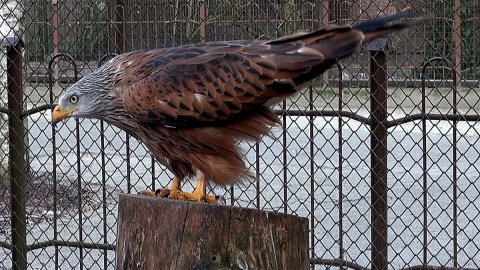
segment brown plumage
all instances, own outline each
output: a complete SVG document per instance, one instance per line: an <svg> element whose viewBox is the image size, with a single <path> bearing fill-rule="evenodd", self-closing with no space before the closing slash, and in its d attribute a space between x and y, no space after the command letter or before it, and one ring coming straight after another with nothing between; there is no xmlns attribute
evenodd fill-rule
<svg viewBox="0 0 480 270"><path fill-rule="evenodd" d="M321 74L338 60L352 55L360 44L409 26L410 22L391 23L392 21L412 16L410 11L383 18L369 21L354 26L330 27L309 33L295 34L271 41L252 40L221 42L209 42L170 48L131 52L119 55L69 88L59 99L59 104L53 114L54 123L70 116L102 119L124 130L144 143L156 158L180 179L201 175L217 184L224 185L236 183L250 177L243 160L243 155L237 145L239 139L257 141L280 121L269 107L301 90L303 85Z"/></svg>

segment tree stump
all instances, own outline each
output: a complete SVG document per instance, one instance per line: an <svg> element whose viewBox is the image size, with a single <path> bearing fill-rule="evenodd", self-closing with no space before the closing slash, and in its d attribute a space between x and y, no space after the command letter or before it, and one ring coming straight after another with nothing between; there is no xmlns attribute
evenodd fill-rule
<svg viewBox="0 0 480 270"><path fill-rule="evenodd" d="M118 232L116 256L117 260L116 269L257 269L309 269L308 242L308 219L291 215L222 205L188 202L150 197L141 195L120 194L118 210Z"/></svg>

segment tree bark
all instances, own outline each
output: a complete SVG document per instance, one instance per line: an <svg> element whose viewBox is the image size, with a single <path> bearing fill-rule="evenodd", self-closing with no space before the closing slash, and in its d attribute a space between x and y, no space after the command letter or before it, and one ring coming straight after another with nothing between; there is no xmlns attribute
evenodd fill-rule
<svg viewBox="0 0 480 270"><path fill-rule="evenodd" d="M221 205L187 202L136 195L120 194L119 203L117 251L116 249L117 262L116 269L267 269L309 269L308 244L308 219L292 215Z"/></svg>

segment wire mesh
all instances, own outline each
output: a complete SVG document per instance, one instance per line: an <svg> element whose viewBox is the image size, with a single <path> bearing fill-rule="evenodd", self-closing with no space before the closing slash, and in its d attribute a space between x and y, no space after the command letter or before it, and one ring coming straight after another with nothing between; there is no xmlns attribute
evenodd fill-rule
<svg viewBox="0 0 480 270"><path fill-rule="evenodd" d="M349 24L410 8L433 15L424 24L389 37L387 44L387 119L380 123L387 129L386 183L387 215L387 255L390 269L440 266L478 269L480 260L480 189L476 181L480 173L477 167L480 156L477 146L479 141L480 15L477 1L367 1L228 0L224 1L116 1L30 1L5 1L0 8L1 39L14 35L21 36L25 42L22 76L24 111L22 118L29 134L24 139L27 149L25 221L27 252L26 262L28 269L114 269L115 254L117 193L122 192L135 193L146 188L157 188L168 185L172 174L159 165L139 142L116 128L99 121L73 119L55 126L50 123L51 110L60 93L72 83L93 70L114 53L207 41L238 39L268 39L318 28L325 24ZM245 157L257 181L227 188L212 187L213 192L224 196L229 204L294 214L309 217L312 269L372 269L378 254L372 253L372 216L377 209L373 208L372 170L372 141L371 128L374 123L370 85L379 78L370 72L369 65L380 64L363 47L354 57L344 60L297 96L275 107L283 123L258 144L241 143L246 152ZM1 52L0 85L2 116L0 123L1 163L0 178L0 268L22 269L21 259L13 255L16 247L12 236L18 228L12 228L11 193L8 135L7 55Z"/></svg>

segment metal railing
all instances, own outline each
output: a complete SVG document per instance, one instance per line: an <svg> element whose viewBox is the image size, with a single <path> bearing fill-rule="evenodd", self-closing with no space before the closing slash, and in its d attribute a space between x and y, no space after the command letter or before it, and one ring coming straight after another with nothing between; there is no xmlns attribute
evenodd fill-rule
<svg viewBox="0 0 480 270"><path fill-rule="evenodd" d="M371 169L370 175L371 197L371 247L372 269L387 269L389 265L388 256L389 239L387 231L389 226L387 221L388 205L388 191L387 176L389 169L387 163L388 149L387 145L388 135L387 129L413 121L421 120L423 132L422 146L426 149L428 135L426 125L427 121L436 120L452 121L455 128L458 121L480 121L480 114L459 114L456 108L457 100L457 92L453 91L453 114L430 114L426 112L426 77L422 82L422 113L391 120L387 120L387 54L381 47L369 48L371 59L370 63L373 76L371 80L371 114L369 118L347 111L343 111L341 105L337 111L320 111L312 109L306 110L276 110L287 122L285 117L299 116L308 117L312 123L314 118L333 116L338 118L339 130L342 130L342 118L350 118L370 127L371 164L375 164ZM10 152L11 171L12 237L11 244L2 241L2 247L12 250L13 269L27 269L27 252L54 246L58 257L58 247L79 248L81 258L85 257L82 253L83 249L115 250L115 245L107 242L95 243L83 241L82 233L79 234L79 241L58 240L55 232L53 239L26 245L26 195L25 191L26 181L26 160L21 160L26 157L22 119L29 115L54 108L54 92L50 92L51 104L33 108L25 111L21 102L23 93L21 85L21 39L11 38L6 41L8 64L9 107L1 110L9 115L10 131L10 149L18 150ZM339 259L315 258L315 253L312 248L312 264L325 265L333 265L355 269L368 269L344 258ZM458 149L456 143L459 137L454 127L452 146L454 150L452 159L453 173L453 180L458 179L458 169L456 165ZM453 208L454 236L458 235L458 206L455 199L459 196L456 183L453 187ZM80 148L80 122L75 120L76 154L76 166L81 166ZM452 63L444 58L434 58L427 61L422 70L422 74L434 61L440 61L446 64L446 68L454 70ZM75 66L75 59L65 54L57 54L49 63L50 74L53 74L53 63L58 58L64 58ZM428 175L425 170L423 177L423 204L427 206ZM454 238L454 266L441 269L458 269L458 242ZM79 227L83 225L81 197L78 197ZM433 266L425 264L421 266L412 266L404 269L437 269ZM257 186L255 207L260 207L261 189ZM423 253L423 261L428 262L428 244L424 244ZM428 224L428 207L423 208L423 223ZM424 226L423 243L428 243L428 226ZM422 161L422 167L427 168L428 154L425 150ZM100 148L105 149L105 136L100 136ZM105 168L105 152L101 153L101 167ZM82 188L81 174L77 174L78 189ZM57 171L56 155L53 155L53 172ZM102 168L101 181L105 183L106 171ZM56 215L56 204L53 203L54 220L59 219ZM50 75L49 88L53 90L53 79ZM105 202L107 190L103 187L102 194ZM101 134L105 131L104 123L100 123ZM56 137L52 136L52 146L56 146ZM311 228L316 227L315 220L311 219ZM289 212L285 204L280 211ZM315 235L312 231L311 243L315 242ZM56 173L52 173L53 181L57 182ZM315 132L311 127L309 135L313 137ZM287 145L286 136L283 136L283 144ZM343 164L341 155L339 155L339 164ZM256 163L257 175L261 173ZM455 86L457 79L454 74L453 79ZM289 163L284 155L284 164ZM230 203L235 204L233 195ZM341 165L338 174L342 176ZM308 92L312 100L312 90ZM342 66L336 65L341 72ZM52 125L52 134L56 132ZM342 152L341 147L339 143L339 152ZM53 195L57 196L54 188ZM289 150L284 148L285 154ZM256 160L261 160L257 155ZM54 225L54 231L58 230ZM341 131L338 136L342 137ZM105 235L107 230L104 226ZM313 170L311 176L315 175Z"/></svg>

